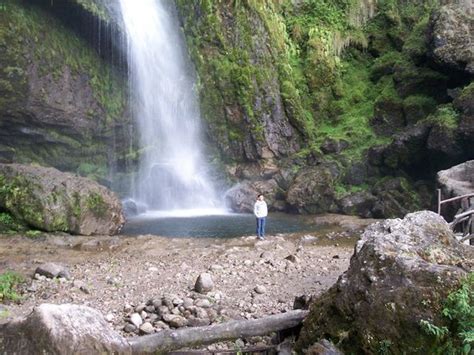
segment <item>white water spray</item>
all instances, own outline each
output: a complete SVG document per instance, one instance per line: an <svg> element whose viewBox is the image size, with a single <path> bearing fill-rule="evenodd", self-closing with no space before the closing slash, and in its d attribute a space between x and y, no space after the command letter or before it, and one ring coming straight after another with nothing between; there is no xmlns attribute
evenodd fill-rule
<svg viewBox="0 0 474 355"><path fill-rule="evenodd" d="M188 59L184 39L179 24L174 4L166 0L120 0L122 14L127 33L132 100L135 104L134 111L138 123L142 153L138 175L133 188L133 200L150 210L207 209L216 207L216 196L212 185L207 176L206 165L202 155L199 109L194 85L195 81L193 68Z"/></svg>

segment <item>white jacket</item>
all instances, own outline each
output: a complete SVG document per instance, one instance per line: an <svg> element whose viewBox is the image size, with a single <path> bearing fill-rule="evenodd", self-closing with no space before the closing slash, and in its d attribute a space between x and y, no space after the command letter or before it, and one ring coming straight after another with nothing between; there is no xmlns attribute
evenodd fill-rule
<svg viewBox="0 0 474 355"><path fill-rule="evenodd" d="M267 205L265 201L263 201L257 200L254 205L254 215L258 218L262 218L267 216L268 214Z"/></svg>

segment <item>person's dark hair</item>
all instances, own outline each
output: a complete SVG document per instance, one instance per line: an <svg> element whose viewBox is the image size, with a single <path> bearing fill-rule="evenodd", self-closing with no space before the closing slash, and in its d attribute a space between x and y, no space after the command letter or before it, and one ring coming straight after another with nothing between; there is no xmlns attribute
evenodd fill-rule
<svg viewBox="0 0 474 355"><path fill-rule="evenodd" d="M257 197L258 198L261 196L263 196L263 194L258 194Z"/></svg>

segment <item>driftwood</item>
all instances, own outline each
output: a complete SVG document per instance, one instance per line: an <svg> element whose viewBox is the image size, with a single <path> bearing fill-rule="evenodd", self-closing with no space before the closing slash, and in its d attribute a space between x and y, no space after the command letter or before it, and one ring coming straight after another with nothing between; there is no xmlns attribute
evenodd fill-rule
<svg viewBox="0 0 474 355"><path fill-rule="evenodd" d="M136 337L128 340L134 354L138 354L164 352L184 347L209 344L214 342L239 338L263 335L282 330L292 328L298 326L302 321L309 311L297 310L253 320L245 320L231 321L220 324L208 326L187 328L172 330L164 330L157 333L140 337Z"/></svg>

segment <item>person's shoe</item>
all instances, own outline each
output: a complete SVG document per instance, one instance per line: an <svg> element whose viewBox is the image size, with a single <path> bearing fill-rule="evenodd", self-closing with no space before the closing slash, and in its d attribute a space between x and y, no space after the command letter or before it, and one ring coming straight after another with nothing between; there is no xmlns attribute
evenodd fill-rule
<svg viewBox="0 0 474 355"><path fill-rule="evenodd" d="M257 239L260 240L265 240L265 238L261 236L258 236Z"/></svg>

